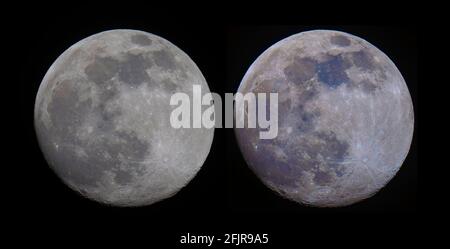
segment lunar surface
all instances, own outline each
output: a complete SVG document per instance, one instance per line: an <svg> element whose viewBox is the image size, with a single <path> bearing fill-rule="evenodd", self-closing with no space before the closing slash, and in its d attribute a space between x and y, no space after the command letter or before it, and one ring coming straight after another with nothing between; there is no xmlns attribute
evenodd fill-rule
<svg viewBox="0 0 450 249"><path fill-rule="evenodd" d="M120 206L135 206L148 205L173 195L188 183L196 174L208 155L213 137L214 129L174 129L170 124L170 114L175 107L170 106L170 96L176 92L182 92L192 96L192 84L200 84L203 94L210 91L202 74L193 61L182 51L167 40L149 33L132 30L112 30L96 34L80 41L69 48L55 61L46 74L40 86L35 103L35 128L40 146L49 165L66 184L84 196L103 203Z"/></svg>
<svg viewBox="0 0 450 249"><path fill-rule="evenodd" d="M381 51L363 39L343 32L318 30L293 35L273 45L257 58L248 70L241 83L238 92L245 93L278 93L279 132L277 138L270 140L259 140L259 129L234 129L240 148L247 163L264 184L284 197L306 205L325 207L346 206L370 197L387 184L400 168L409 150L412 139L414 119L412 101L405 81L393 62Z"/></svg>

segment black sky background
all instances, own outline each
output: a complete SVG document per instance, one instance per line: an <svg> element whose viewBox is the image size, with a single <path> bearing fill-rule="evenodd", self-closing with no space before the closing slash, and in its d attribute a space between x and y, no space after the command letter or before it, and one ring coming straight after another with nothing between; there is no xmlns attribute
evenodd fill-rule
<svg viewBox="0 0 450 249"><path fill-rule="evenodd" d="M245 232L269 233L272 241L265 248L299 244L299 237L324 244L324 237L335 243L340 243L349 236L361 239L382 235L386 237L395 236L399 230L412 229L418 209L418 126L419 122L418 105L418 28L413 24L407 22L400 24L374 24L372 19L344 19L326 20L309 16L296 18L291 16L273 19L277 25L257 23L260 15L243 17L239 14L232 19L220 15L214 18L209 14L206 18L174 14L168 19L167 11L163 9L151 15L137 14L123 15L86 13L50 14L45 16L29 15L20 22L22 32L18 32L13 44L21 48L20 75L18 96L20 113L20 144L12 147L19 173L11 176L14 186L13 216L25 227L30 227L32 233L39 234L39 227L52 227L41 232L71 231L84 233L82 238L91 237L93 233L85 234L86 229L96 231L112 230L124 232L129 229L162 248L166 245L178 247L179 236L184 233L215 234ZM370 42L390 57L404 77L412 97L415 110L415 132L410 151L401 169L388 185L373 197L348 207L322 209L302 206L277 195L262 184L247 166L239 150L232 129L216 129L210 153L202 168L191 182L173 197L147 207L129 208L111 207L83 198L63 184L48 166L38 146L33 125L33 114L34 102L38 87L49 67L60 54L73 44L86 37L102 31L120 28L138 29L158 35L170 41L188 54L201 70L207 81L211 90L222 95L226 92L235 92L248 67L263 51L276 42L288 36L304 31L316 29L330 29L344 31L360 37Z"/></svg>

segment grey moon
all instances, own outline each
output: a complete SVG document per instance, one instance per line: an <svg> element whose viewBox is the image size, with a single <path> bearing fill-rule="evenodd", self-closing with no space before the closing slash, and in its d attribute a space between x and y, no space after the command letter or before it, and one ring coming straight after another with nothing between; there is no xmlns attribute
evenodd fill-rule
<svg viewBox="0 0 450 249"><path fill-rule="evenodd" d="M43 79L38 91L35 103L34 118L35 129L40 147L49 165L65 184L87 198L106 204L116 206L136 206L149 205L172 196L187 184L197 173L206 159L212 144L214 129L201 128L197 129L174 129L170 124L170 114L175 107L170 106L170 98L173 93L180 92L192 96L192 84L200 84L203 93L208 93L209 89L206 81L200 70L187 54L170 42L156 35L136 30L119 29L97 33L78 42L61 54L51 66Z"/></svg>
<svg viewBox="0 0 450 249"><path fill-rule="evenodd" d="M407 155L412 141L414 122L412 99L403 77L392 61L381 51L363 39L347 33L328 30L314 30L293 35L278 42L262 53L248 69L238 89L242 93L278 93L278 112L279 126L278 135L275 139L259 140L259 129L235 128L236 137L242 153L248 165L265 185L282 196L305 205L321 207L336 207L349 205L370 197L382 188L396 175Z"/></svg>

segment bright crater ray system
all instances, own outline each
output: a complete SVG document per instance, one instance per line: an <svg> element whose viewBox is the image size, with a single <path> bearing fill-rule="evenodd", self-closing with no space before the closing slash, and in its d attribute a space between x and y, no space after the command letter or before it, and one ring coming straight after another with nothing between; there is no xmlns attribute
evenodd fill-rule
<svg viewBox="0 0 450 249"><path fill-rule="evenodd" d="M280 41L263 52L249 68L240 85L238 92L245 93L278 93L278 113L279 127L278 136L271 140L260 140L258 129L234 129L241 150L248 165L266 186L285 197L303 204L324 207L346 206L370 197L387 184L400 168L408 153L412 139L414 118L412 100L406 84L401 74L394 64L385 54L365 40L343 32L322 30L316 30L296 34Z"/></svg>

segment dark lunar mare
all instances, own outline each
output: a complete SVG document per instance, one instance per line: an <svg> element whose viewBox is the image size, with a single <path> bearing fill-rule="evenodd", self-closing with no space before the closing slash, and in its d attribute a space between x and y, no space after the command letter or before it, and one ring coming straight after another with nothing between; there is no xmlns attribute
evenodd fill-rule
<svg viewBox="0 0 450 249"><path fill-rule="evenodd" d="M107 170L115 173L115 180L118 184L125 185L131 183L133 178L130 169L139 174L143 174L143 167L140 162L144 160L150 149L150 144L140 140L133 131L114 130L114 121L121 116L121 110L117 108L107 108L109 102L118 97L119 91L111 80L114 76L130 87L138 86L145 82L151 82L145 70L152 66L153 62L141 55L125 53L123 62L110 57L95 57L94 61L85 67L85 72L89 80L94 83L98 93L99 103L95 107L90 99L80 103L80 93L75 82L64 82L55 87L52 100L47 107L52 119L52 136L57 138L55 142L58 146L58 153L53 153L51 160L55 166L55 171L64 179L68 179L78 186L96 187ZM97 134L97 137L83 140L76 136L77 129L81 127L87 117L86 113L92 113L91 117L98 117L93 128L92 134ZM121 162L125 162L126 170L121 167ZM48 147L53 145L45 145Z"/></svg>
<svg viewBox="0 0 450 249"><path fill-rule="evenodd" d="M341 47L346 47L351 45L351 41L346 37L342 35L336 34L337 35L333 35L330 39L330 42L335 45L337 45Z"/></svg>
<svg viewBox="0 0 450 249"><path fill-rule="evenodd" d="M348 79L344 71L350 65L341 56L329 56L325 62L319 63L314 59L297 57L283 70L288 82L281 79L247 82L250 86L249 90L255 93L261 93L278 92L280 101L279 106L279 122L280 130L277 138L270 140L259 140L260 129L236 129L237 138L249 165L252 169L263 181L273 183L280 190L288 188L294 189L298 187L300 177L307 171L314 174L314 180L317 185L325 185L331 182L333 176L329 172L334 172L337 177L345 175L345 170L340 164L348 155L350 146L347 142L339 140L333 131L313 131L316 121L321 115L316 111L308 111L305 107L307 103L315 98L319 93L318 84L324 84L333 90L340 84L346 83ZM287 94L295 89L298 94L295 106L287 95ZM333 74L329 77L322 76L322 82L309 81L314 77L323 73ZM291 134L283 134L289 126L293 129ZM277 149L281 149L286 157L280 155ZM254 144L256 144L258 153L254 153ZM310 139L302 138L299 134L310 137ZM318 143L310 143L315 139ZM320 154L325 160L319 159ZM326 170L319 169L324 166ZM309 158L304 157L304 152Z"/></svg>
<svg viewBox="0 0 450 249"><path fill-rule="evenodd" d="M331 55L329 59L323 62L317 64L317 70L318 80L323 83L330 88L335 89L340 85L349 81L349 79L345 71L347 69L351 66L349 63L339 55L335 56Z"/></svg>
<svg viewBox="0 0 450 249"><path fill-rule="evenodd" d="M118 206L138 206L149 205L174 195L192 179L205 161L212 143L214 129L172 129L168 123L171 109L166 97L175 92L191 93L192 84L200 84L203 92L210 92L207 83L199 69L187 54L165 39L142 31L121 29L102 32L86 38L73 45L58 57L48 70L39 87L34 108L34 119L36 133L40 147L49 165L64 183L87 198L103 203ZM175 155L170 154L174 149L178 151ZM194 155L187 147L195 150Z"/></svg>
<svg viewBox="0 0 450 249"><path fill-rule="evenodd" d="M369 43L359 38L342 32L317 30L291 36L273 45L257 58L245 74L238 91L244 94L248 92L261 93L277 92L279 101L278 110L278 136L271 140L260 140L260 129L236 128L235 133L242 153L248 165L263 183L283 196L297 202L320 207L336 207L349 205L369 197L385 186L398 170L405 159L411 144L414 127L414 115L412 103L407 87L401 74L390 59L381 51Z"/></svg>
<svg viewBox="0 0 450 249"><path fill-rule="evenodd" d="M152 45L153 41L147 35L141 34L136 34L131 36L131 42L138 45L143 46L148 46Z"/></svg>

